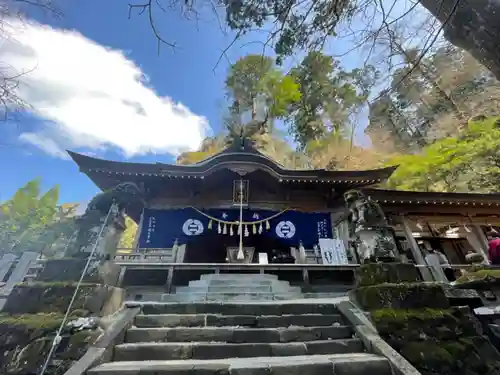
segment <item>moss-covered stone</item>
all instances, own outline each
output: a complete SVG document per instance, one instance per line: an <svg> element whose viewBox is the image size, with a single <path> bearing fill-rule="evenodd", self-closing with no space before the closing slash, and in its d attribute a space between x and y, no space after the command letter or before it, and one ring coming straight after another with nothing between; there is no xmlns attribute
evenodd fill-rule
<svg viewBox="0 0 500 375"><path fill-rule="evenodd" d="M379 264L362 265L356 273L358 286L352 293L358 305L371 313L372 320L381 336L384 340L407 359L424 375L500 375L500 355L487 338L483 337L480 325L469 308L451 308L445 290L441 284L419 282L419 272L415 266L407 264ZM475 269L471 277L484 282L500 275L500 271Z"/></svg>
<svg viewBox="0 0 500 375"><path fill-rule="evenodd" d="M487 358L474 344L474 340L481 338L479 337L472 337L474 338L454 341L437 341L427 340L406 342L404 346L400 349L400 353L405 357L423 374L433 374L448 375L465 374L469 375L478 374L499 374L500 368L500 363L497 358Z"/></svg>
<svg viewBox="0 0 500 375"><path fill-rule="evenodd" d="M484 281L489 283L496 284L500 285L500 270L486 269L480 269L472 272L467 272L461 276L456 280L456 284L462 284L471 282Z"/></svg>
<svg viewBox="0 0 500 375"><path fill-rule="evenodd" d="M432 337L437 341L458 339L463 336L473 336L477 334L476 328L468 315L461 309L454 308L450 309L430 309L425 309L404 310L398 309L384 309L376 310L371 313L372 318L379 332L390 339L395 346L401 347L400 342L412 341Z"/></svg>
<svg viewBox="0 0 500 375"><path fill-rule="evenodd" d="M441 309L448 308L449 304L443 289L439 284L415 283L407 283L393 284L387 283L378 285L356 288L355 293L357 303L364 309L369 310L373 310L385 308L407 309L430 308L437 308Z"/></svg>
<svg viewBox="0 0 500 375"><path fill-rule="evenodd" d="M500 361L500 354L496 351L487 338L481 336L470 310L466 308L451 308L449 309L415 309L411 310L391 309L379 309L371 312L372 319L383 339L407 359L423 374L471 374L498 374Z"/></svg>
<svg viewBox="0 0 500 375"><path fill-rule="evenodd" d="M87 258L73 258L51 259L46 261L43 268L37 278L38 281L43 282L61 282L78 281L87 262Z"/></svg>
<svg viewBox="0 0 500 375"><path fill-rule="evenodd" d="M399 283L408 282L413 283L421 280L417 269L413 264L399 263L372 263L370 264L365 264L359 267L356 271L356 277L357 285L361 287L366 286L371 286L386 283Z"/></svg>
<svg viewBox="0 0 500 375"><path fill-rule="evenodd" d="M82 272L85 267L87 262L87 258L63 258L61 259L50 259L46 261L42 270L38 276L36 281L43 282L76 282L80 279ZM97 265L94 264L92 270L87 272L87 274L83 280L87 283L102 284L116 286L121 268L113 262L105 261L107 262L101 262Z"/></svg>
<svg viewBox="0 0 500 375"><path fill-rule="evenodd" d="M65 314L76 288L76 283L30 283L28 284L19 284L14 287L5 304L3 310L4 313L17 315L22 314L30 314L55 312ZM73 310L84 310L94 314L99 314L109 298L112 292L112 287L93 284L82 284L80 287L73 305Z"/></svg>
<svg viewBox="0 0 500 375"><path fill-rule="evenodd" d="M63 319L63 315L58 313L42 313L40 314L27 314L16 316L0 315L0 353L0 374L5 375L37 374L46 359L56 333ZM100 331L84 331L73 334L63 330L63 338L54 357L54 362L49 368L47 374L54 375L63 374L74 362L80 358L100 334Z"/></svg>

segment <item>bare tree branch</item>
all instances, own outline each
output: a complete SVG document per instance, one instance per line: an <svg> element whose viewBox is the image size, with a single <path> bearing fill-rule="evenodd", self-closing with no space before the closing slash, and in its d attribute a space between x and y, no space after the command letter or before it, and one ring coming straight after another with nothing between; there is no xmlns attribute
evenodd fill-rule
<svg viewBox="0 0 500 375"><path fill-rule="evenodd" d="M36 11L41 11L48 14L52 17L60 17L62 14L55 5L52 0L5 0L0 2L0 40L15 39L15 31L11 31L12 27L6 27L13 18L24 22L27 14L31 14ZM8 65L0 61L0 111L4 121L8 119L10 115L30 107L30 106L18 93L23 76L32 72L36 66L28 71L18 71L17 67Z"/></svg>
<svg viewBox="0 0 500 375"><path fill-rule="evenodd" d="M149 0L144 3L140 4L129 4L129 12L128 16L130 20L131 18L133 9L137 9L139 15L147 14L151 28L158 42L157 49L159 55L161 44L164 44L174 49L177 47L176 43L165 40L161 35L156 25L153 15L153 7L152 0ZM158 0L155 0L155 2L162 12L167 12L162 6Z"/></svg>

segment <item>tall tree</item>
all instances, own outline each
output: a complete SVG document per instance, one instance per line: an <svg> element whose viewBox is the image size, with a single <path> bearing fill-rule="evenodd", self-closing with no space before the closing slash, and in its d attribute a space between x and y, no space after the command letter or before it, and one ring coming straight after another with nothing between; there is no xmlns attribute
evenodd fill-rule
<svg viewBox="0 0 500 375"><path fill-rule="evenodd" d="M392 22L386 15L386 8L391 8L391 4L385 4L381 1L323 0L263 2L258 0L245 0L237 1L225 0L227 24L234 30L241 34L248 32L254 28L261 28L267 23L273 24L277 27L271 32L270 39L279 58L290 56L297 48L320 50L328 37L334 36L336 28L341 21L351 19L354 15L364 11L370 5L377 8L378 12L383 17L382 24ZM500 0L479 0L471 1L449 0L418 0L419 4L428 10L435 18L441 22L445 37L453 44L466 50L489 69L500 80L500 54L497 42L500 38Z"/></svg>
<svg viewBox="0 0 500 375"><path fill-rule="evenodd" d="M220 151L242 133L250 138L263 153L288 167L302 167L307 164L303 154L295 152L287 142L283 140L283 136L274 126L274 120L288 116L291 106L299 100L301 96L300 88L293 76L284 73L277 68L272 58L259 55L249 55L240 59L230 67L225 83L228 102L229 102L227 114L223 117L225 129L218 136L206 139L197 151L181 154L178 159L178 163L187 164L200 161ZM244 119L246 114L250 114L249 120Z"/></svg>
<svg viewBox="0 0 500 375"><path fill-rule="evenodd" d="M384 92L371 104L367 132L376 146L396 148L414 152L437 140L457 134L457 130L464 128L464 120L480 114L491 116L500 113L500 82L495 79L492 74L467 53L449 44L444 44L420 62L421 69L412 70L412 64L407 64L393 72L391 86L392 90Z"/></svg>
<svg viewBox="0 0 500 375"><path fill-rule="evenodd" d="M225 82L227 92L229 100L232 101L230 108L232 113L238 115L250 111L252 121L256 121L260 111L262 116L265 120L278 118L287 114L287 110L289 106L300 98L299 86L292 77L284 74L277 69L272 58L260 55L247 55L231 65L230 70Z"/></svg>
<svg viewBox="0 0 500 375"><path fill-rule="evenodd" d="M369 107L369 123L364 132L371 138L374 148L391 152L400 152L404 150L408 152L417 150L422 146L423 138L415 135L415 131L409 126L407 117L402 112L396 105L388 90L382 92L379 96Z"/></svg>
<svg viewBox="0 0 500 375"><path fill-rule="evenodd" d="M59 192L59 187L55 186L43 194L41 192L39 179L34 179L16 191L13 197L0 205L0 245L2 251L39 251L50 249L53 243L64 237L70 237L75 228L73 220L75 206L58 206Z"/></svg>
<svg viewBox="0 0 500 375"><path fill-rule="evenodd" d="M304 149L309 142L318 140L332 133L344 133L352 112L364 104L373 85L377 72L373 67L367 66L363 69L357 69L348 72L342 69L332 57L319 52L310 52L299 65L291 70L290 75L296 80L300 87L301 95L300 100L292 104L290 113L287 119L291 131L300 148Z"/></svg>
<svg viewBox="0 0 500 375"><path fill-rule="evenodd" d="M363 170L381 167L392 156L387 152L381 152L371 148L367 148L355 145L347 138L332 133L327 136L315 141L309 143L307 149L307 153L310 159L311 167L332 170Z"/></svg>
<svg viewBox="0 0 500 375"><path fill-rule="evenodd" d="M273 46L279 64L298 49L321 51L329 37L336 36L336 28L344 21L351 22L357 14L365 23L370 35L377 34L379 30L373 30L373 21L378 18L380 22L380 28L385 28L411 12L407 10L395 20L392 12L399 2L395 0L281 0L273 1L247 0L223 0L210 3L210 7L216 10L219 5L225 9L225 23L240 37L256 29L261 31L267 26L271 26L265 46ZM500 57L498 43L500 36L500 0L419 0L409 5L412 11L418 4L431 13L434 18L440 22L445 38L453 44L467 51L485 66L500 80ZM165 40L159 33L153 15L155 6L164 13L166 7L158 0L147 0L129 5L131 10L136 9L139 13L148 15L153 31L159 42L175 47L175 43ZM182 13L197 17L199 2L186 1L170 7L174 9L180 6Z"/></svg>

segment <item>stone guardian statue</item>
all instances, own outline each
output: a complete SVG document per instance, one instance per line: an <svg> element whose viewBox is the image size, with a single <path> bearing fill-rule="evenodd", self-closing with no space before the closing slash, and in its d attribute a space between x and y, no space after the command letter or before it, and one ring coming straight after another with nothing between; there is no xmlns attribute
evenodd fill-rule
<svg viewBox="0 0 500 375"><path fill-rule="evenodd" d="M366 198L362 192L355 190L350 190L343 195L349 211L348 222L350 242L354 247L361 263L386 262L391 262L396 261L397 248L395 239L392 229L388 224L386 217L379 205L375 202Z"/></svg>

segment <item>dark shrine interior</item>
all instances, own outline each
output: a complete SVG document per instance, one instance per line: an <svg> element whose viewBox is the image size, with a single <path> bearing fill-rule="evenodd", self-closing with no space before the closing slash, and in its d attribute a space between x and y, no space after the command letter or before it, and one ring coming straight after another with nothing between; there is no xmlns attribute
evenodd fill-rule
<svg viewBox="0 0 500 375"><path fill-rule="evenodd" d="M201 235L189 239L186 245L186 252L184 260L185 263L226 263L226 249L229 247L239 247L240 236L236 233L232 235L226 234L220 234L215 231L207 231ZM243 236L243 247L252 247L255 249L252 262L258 264L258 253L267 253L270 263L272 256L272 251L276 250L290 255L290 246L282 241L265 234L267 233L257 234L249 233L249 236Z"/></svg>

